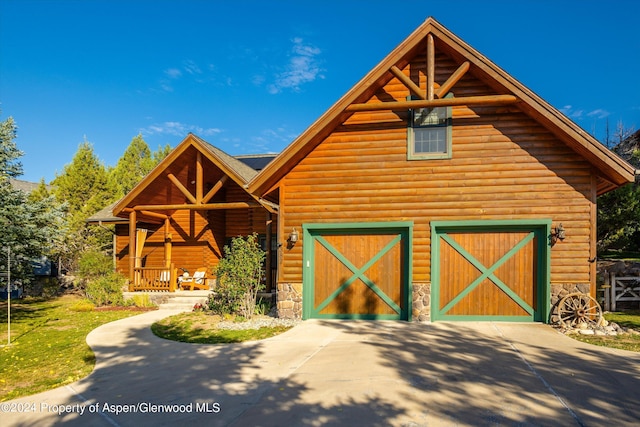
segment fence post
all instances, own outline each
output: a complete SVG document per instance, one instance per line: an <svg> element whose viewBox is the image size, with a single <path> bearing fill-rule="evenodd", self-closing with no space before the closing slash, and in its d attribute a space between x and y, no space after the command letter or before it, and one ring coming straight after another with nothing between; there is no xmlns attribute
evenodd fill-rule
<svg viewBox="0 0 640 427"><path fill-rule="evenodd" d="M615 312L616 310L616 282L615 273L611 273L611 311Z"/></svg>
<svg viewBox="0 0 640 427"><path fill-rule="evenodd" d="M604 283L603 287L604 293L604 305L605 311L612 311L611 308L611 293L610 295L611 287L610 277L609 272L605 271L604 278Z"/></svg>

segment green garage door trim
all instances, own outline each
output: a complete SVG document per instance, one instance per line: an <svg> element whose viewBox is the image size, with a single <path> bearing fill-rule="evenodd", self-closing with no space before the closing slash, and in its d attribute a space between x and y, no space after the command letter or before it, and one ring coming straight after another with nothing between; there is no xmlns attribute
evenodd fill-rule
<svg viewBox="0 0 640 427"><path fill-rule="evenodd" d="M550 293L549 289L550 277L550 253L549 238L551 230L551 220L512 220L492 221L432 221L431 226L431 262L432 288L431 317L432 321L441 320L466 320L470 321L487 320L510 321L548 321L550 306ZM537 265L537 297L539 309L535 310L492 273L535 237L538 237L537 257L539 261ZM530 315L528 316L476 316L448 315L447 312L465 297L477 286L487 278L489 279ZM528 235L514 246L502 257L487 268L460 245L446 234L450 232L530 231ZM470 284L444 307L439 310L440 294L440 238L446 242L470 263L481 272L481 275Z"/></svg>
<svg viewBox="0 0 640 427"><path fill-rule="evenodd" d="M303 224L303 319L316 318L323 318L401 320L411 320L411 298L412 238L413 222L382 222L380 223L337 223ZM404 309L387 296L377 285L366 276L365 272L397 244L405 240L404 251L404 279L405 297L403 303ZM395 315L365 314L321 314L320 312L353 283L359 279L377 295L396 313ZM314 308L314 282L315 242L319 243L354 274L340 286L320 304ZM366 233L381 234L398 234L390 242L359 269L324 238L323 234L341 235L354 234L368 234Z"/></svg>

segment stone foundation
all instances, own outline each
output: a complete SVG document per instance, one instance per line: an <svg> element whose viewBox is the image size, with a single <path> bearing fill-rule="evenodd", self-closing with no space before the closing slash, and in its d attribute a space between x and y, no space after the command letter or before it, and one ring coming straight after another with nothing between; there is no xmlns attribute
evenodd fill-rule
<svg viewBox="0 0 640 427"><path fill-rule="evenodd" d="M302 283L279 283L277 286L276 304L277 312L277 317L285 319L302 319ZM431 321L431 283L412 283L412 320L418 322ZM556 307L560 300L568 294L577 292L590 294L590 284L586 283L578 284L552 284L550 302L551 306L550 323L557 323Z"/></svg>
<svg viewBox="0 0 640 427"><path fill-rule="evenodd" d="M577 292L586 294L590 294L590 283L582 283L580 284L551 284L551 288L550 307L551 311L550 316L550 323L553 324L557 323L558 320L557 315L557 306L561 299L567 295L571 293L575 293Z"/></svg>
<svg viewBox="0 0 640 427"><path fill-rule="evenodd" d="M412 320L417 322L430 321L430 311L431 287L430 283L414 283L412 286Z"/></svg>
<svg viewBox="0 0 640 427"><path fill-rule="evenodd" d="M296 283L292 284L286 283L278 283L277 288L277 295L276 300L277 314L279 318L288 319L302 319L302 283Z"/></svg>
<svg viewBox="0 0 640 427"><path fill-rule="evenodd" d="M277 317L285 319L302 319L302 283L278 283L277 288L276 304L277 312ZM413 297L412 306L412 315L413 321L430 321L430 297L431 287L430 283L414 283L412 293Z"/></svg>

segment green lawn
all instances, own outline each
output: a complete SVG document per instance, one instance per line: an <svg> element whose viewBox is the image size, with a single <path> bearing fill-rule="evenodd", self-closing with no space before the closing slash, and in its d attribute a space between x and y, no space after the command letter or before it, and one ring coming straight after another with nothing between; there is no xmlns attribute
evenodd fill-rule
<svg viewBox="0 0 640 427"><path fill-rule="evenodd" d="M94 311L77 296L65 296L48 300L29 298L11 301L11 344L7 346L7 301L0 302L0 346L0 392L0 402L36 393L70 383L86 376L94 369L95 357L85 340L89 332L102 324L140 313L132 310L104 311Z"/></svg>

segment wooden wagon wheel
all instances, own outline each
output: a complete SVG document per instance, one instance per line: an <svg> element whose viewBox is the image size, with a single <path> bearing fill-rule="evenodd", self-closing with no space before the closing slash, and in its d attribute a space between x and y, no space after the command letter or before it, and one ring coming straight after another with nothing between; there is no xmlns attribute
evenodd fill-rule
<svg viewBox="0 0 640 427"><path fill-rule="evenodd" d="M588 294L578 293L569 294L562 298L558 305L558 313L559 323L565 326L572 327L580 327L581 324L585 324L589 327L596 327L601 325L602 321L602 311L598 302Z"/></svg>

